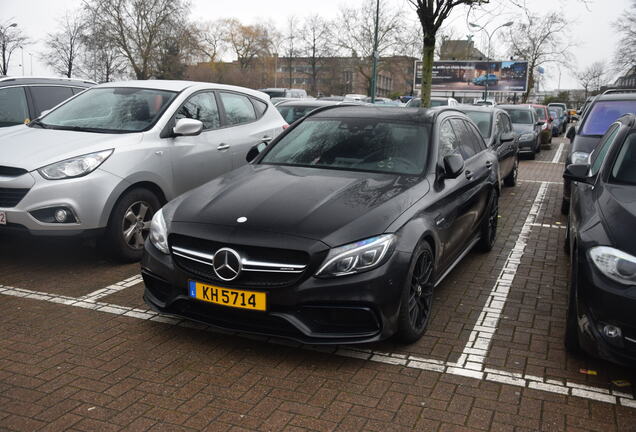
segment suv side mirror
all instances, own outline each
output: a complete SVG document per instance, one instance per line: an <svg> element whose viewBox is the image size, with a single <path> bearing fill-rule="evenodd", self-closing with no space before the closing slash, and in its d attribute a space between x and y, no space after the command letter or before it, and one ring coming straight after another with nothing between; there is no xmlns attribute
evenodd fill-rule
<svg viewBox="0 0 636 432"><path fill-rule="evenodd" d="M458 177L464 169L464 161L461 155L454 153L453 154L447 155L443 158L443 174L442 178L447 178L452 179Z"/></svg>
<svg viewBox="0 0 636 432"><path fill-rule="evenodd" d="M198 135L202 132L203 128L203 123L199 120L184 118L176 121L175 127L173 129L173 134L176 136L194 136Z"/></svg>
<svg viewBox="0 0 636 432"><path fill-rule="evenodd" d="M573 140L576 134L576 131L574 127L572 126L571 126L566 133L566 139L567 137L570 141Z"/></svg>
<svg viewBox="0 0 636 432"><path fill-rule="evenodd" d="M246 160L249 164L250 163L266 148L267 144L265 142L261 142L257 144L256 144L250 148L246 155Z"/></svg>
<svg viewBox="0 0 636 432"><path fill-rule="evenodd" d="M514 141L514 134L511 132L503 132L500 136L500 140L502 143Z"/></svg>
<svg viewBox="0 0 636 432"><path fill-rule="evenodd" d="M545 123L545 121L537 121L536 124L536 126L543 126Z"/></svg>
<svg viewBox="0 0 636 432"><path fill-rule="evenodd" d="M589 164L572 164L567 166L564 172L563 177L568 180L573 181L590 184L593 184L594 180L594 177L588 177L590 166Z"/></svg>

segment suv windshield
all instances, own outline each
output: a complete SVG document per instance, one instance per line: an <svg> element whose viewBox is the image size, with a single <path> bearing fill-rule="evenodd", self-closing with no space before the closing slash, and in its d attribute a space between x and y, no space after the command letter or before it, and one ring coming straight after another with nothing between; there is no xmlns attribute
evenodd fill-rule
<svg viewBox="0 0 636 432"><path fill-rule="evenodd" d="M617 157L612 170L612 180L618 183L630 184L631 185L636 185L636 133L632 133L626 140L621 149Z"/></svg>
<svg viewBox="0 0 636 432"><path fill-rule="evenodd" d="M510 116L512 123L519 124L533 124L532 116L529 110L521 109L507 109L506 107L505 111L506 110Z"/></svg>
<svg viewBox="0 0 636 432"><path fill-rule="evenodd" d="M465 113L477 126L481 134L485 138L489 138L491 133L491 120L492 116L491 113L487 112L469 111L465 111Z"/></svg>
<svg viewBox="0 0 636 432"><path fill-rule="evenodd" d="M388 173L412 175L419 175L424 171L429 143L429 125L387 121L369 118L317 119L309 118L298 125L285 136L264 156L261 163L269 164Z"/></svg>
<svg viewBox="0 0 636 432"><path fill-rule="evenodd" d="M37 123L43 127L55 129L84 130L96 132L109 132L118 133L143 131L152 126L174 98L177 93L169 91L123 87L125 88L94 88L86 91L53 111Z"/></svg>
<svg viewBox="0 0 636 432"><path fill-rule="evenodd" d="M636 113L636 100L625 100L621 101L617 100L615 101L601 101L597 102L592 106L590 111L586 116L580 132L581 135L604 135L610 125L614 122L621 116L628 113Z"/></svg>

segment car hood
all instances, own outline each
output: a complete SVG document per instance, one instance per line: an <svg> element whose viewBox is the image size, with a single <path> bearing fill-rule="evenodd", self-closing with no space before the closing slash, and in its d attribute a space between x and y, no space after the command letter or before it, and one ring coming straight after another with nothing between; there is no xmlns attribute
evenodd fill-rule
<svg viewBox="0 0 636 432"><path fill-rule="evenodd" d="M610 239L611 245L623 251L636 256L636 244L633 240L633 236L629 235L632 229L636 224L636 186L607 184L604 191L599 198L598 205L599 210L602 216L603 225Z"/></svg>
<svg viewBox="0 0 636 432"><path fill-rule="evenodd" d="M37 128L33 127L20 127L0 136L0 166L7 166L21 168L31 171L44 166L69 158L98 151L114 148L124 142L135 143L141 140L142 134L108 134Z"/></svg>
<svg viewBox="0 0 636 432"><path fill-rule="evenodd" d="M521 134L529 132L534 132L534 126L531 124L525 124L513 123L513 129L515 133Z"/></svg>
<svg viewBox="0 0 636 432"><path fill-rule="evenodd" d="M287 234L319 240L332 247L383 233L396 218L429 191L428 181L419 177L299 167L264 165L247 165L212 181L186 194L173 214L172 222L191 222L238 227L237 218L244 217L248 219L241 227Z"/></svg>

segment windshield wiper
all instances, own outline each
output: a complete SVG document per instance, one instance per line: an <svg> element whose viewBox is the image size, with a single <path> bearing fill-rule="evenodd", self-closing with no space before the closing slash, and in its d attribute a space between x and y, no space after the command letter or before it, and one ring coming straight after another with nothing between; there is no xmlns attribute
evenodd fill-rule
<svg viewBox="0 0 636 432"><path fill-rule="evenodd" d="M35 119L30 122L29 122L28 126L31 127L38 126L44 129L48 128L48 126L40 120L39 119Z"/></svg>

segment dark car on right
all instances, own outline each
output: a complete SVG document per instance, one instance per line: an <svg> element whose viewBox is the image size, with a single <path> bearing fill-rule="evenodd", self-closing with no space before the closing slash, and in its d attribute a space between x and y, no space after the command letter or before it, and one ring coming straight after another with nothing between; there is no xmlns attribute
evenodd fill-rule
<svg viewBox="0 0 636 432"><path fill-rule="evenodd" d="M342 102L327 100L296 99L295 99L283 101L275 105L276 108L287 123L291 125L293 123L318 108L341 104Z"/></svg>
<svg viewBox="0 0 636 432"><path fill-rule="evenodd" d="M610 125L623 115L630 113L636 113L636 94L635 90L627 91L610 90L596 97L586 110L580 123L576 128L570 127L566 133L572 144L566 158L566 165L586 163L591 152L595 149ZM564 215L569 211L570 193L570 181L564 177L564 184L561 211Z"/></svg>
<svg viewBox="0 0 636 432"><path fill-rule="evenodd" d="M571 276L565 342L567 348L575 352L581 349L593 355L616 363L634 366L636 361L636 232L633 228L636 224L636 116L632 114L622 117L610 126L587 162L569 165L563 176L572 182L571 199L566 250L570 252Z"/></svg>

